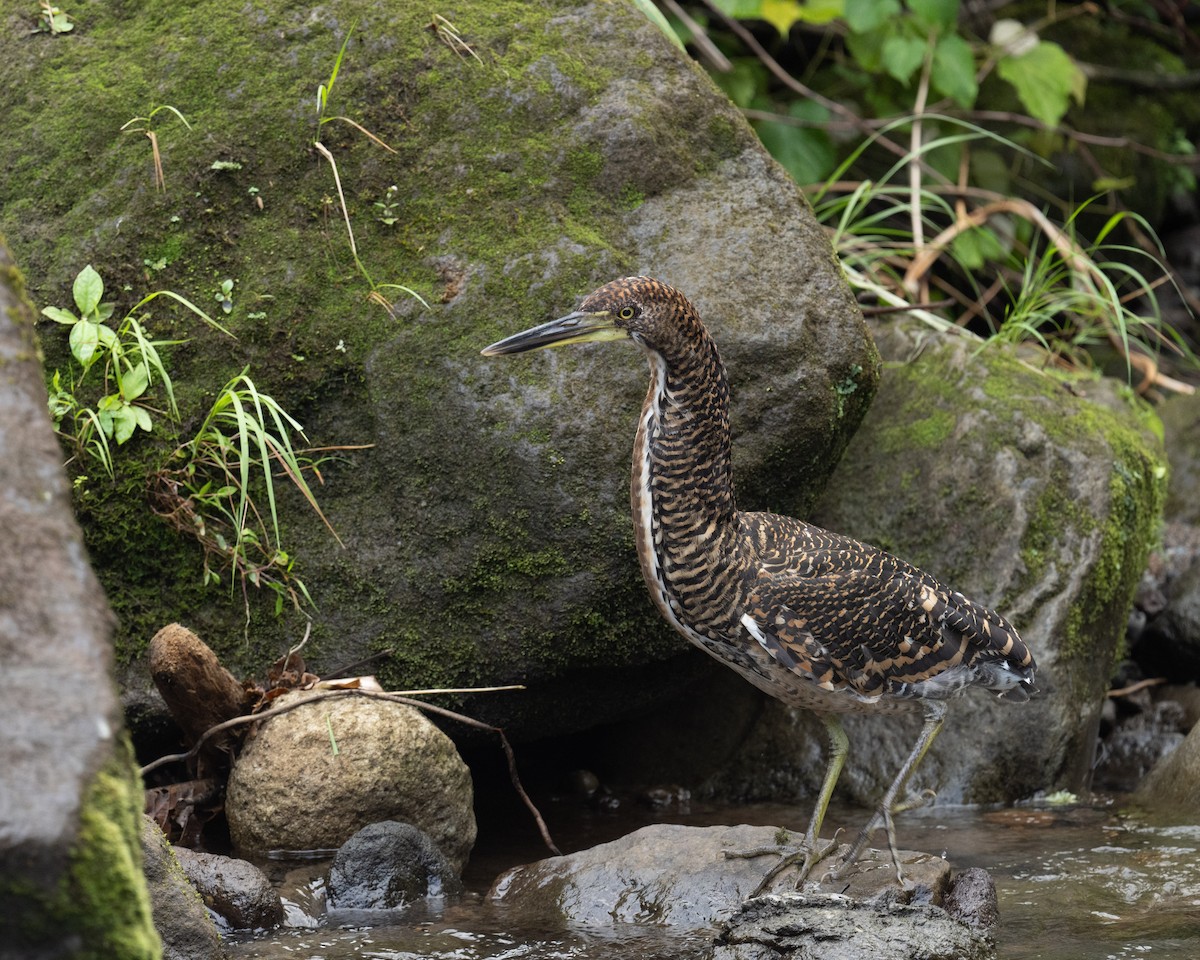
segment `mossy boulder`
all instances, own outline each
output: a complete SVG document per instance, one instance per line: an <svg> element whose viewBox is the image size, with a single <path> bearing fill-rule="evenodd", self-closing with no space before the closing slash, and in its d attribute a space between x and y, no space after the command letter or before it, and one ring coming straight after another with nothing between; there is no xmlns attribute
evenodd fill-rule
<svg viewBox="0 0 1200 960"><path fill-rule="evenodd" d="M69 489L46 411L46 395L33 333L33 314L5 245L0 241L0 444L0 524L6 544L0 556L0 660L5 688L0 705L0 887L0 957L153 960L161 956L162 945L152 923L138 837L143 795L112 680L112 618L88 561L72 514Z"/></svg>
<svg viewBox="0 0 1200 960"><path fill-rule="evenodd" d="M0 223L28 270L36 303L69 306L71 278L91 261L124 311L149 290L168 288L213 311L236 340L157 300L147 325L155 337L188 341L164 350L184 422L158 425L117 450L114 482L87 459L75 460L77 513L120 624L115 639L128 690L144 689L144 644L166 622L186 622L240 674L261 674L304 631L298 615L272 616L274 595L249 589L249 630L240 589L202 588L202 551L152 515L146 487L180 440L191 438L217 390L248 363L254 382L299 418L314 446L353 445L322 466L317 494L343 549L294 493L282 498L283 543L317 605L306 657L319 672L381 654L369 667L392 689L525 682L529 692L474 700L469 708L521 736L574 729L627 713L691 671L642 669L674 658L684 644L657 620L637 573L627 502L628 457L646 374L637 353L601 348L496 362L478 356L487 342L572 309L586 291L616 276L649 272L693 297L722 345L732 376L742 505L802 513L820 489L875 391L878 360L824 237L801 196L721 92L641 14L625 2L464 2L432 22L427 7L360 0L313 8L272 0L245 12L219 2L118 4L80 0L69 35L31 34L36 10L0 14L0 55L7 68L0 95L12 157L0 187ZM66 367L65 329L46 323L42 333L50 369ZM192 129L163 109L151 119L166 185L156 188L145 119L162 104L178 109ZM321 125L314 104L350 34ZM220 311L223 280L234 279L228 316ZM358 256L351 255L341 204L343 194ZM340 181L314 143L318 138L336 161ZM388 284L418 291L427 307Z"/></svg>
<svg viewBox="0 0 1200 960"><path fill-rule="evenodd" d="M814 511L814 522L888 549L1012 619L1036 656L1041 697L1025 705L1011 705L974 693L952 704L945 726L914 778L914 788L934 787L944 802L1008 802L1054 786L1079 791L1089 782L1101 706L1122 647L1133 594L1160 529L1167 475L1160 425L1151 409L1123 385L1111 380L1065 382L1021 361L1010 348L908 326L884 325L876 337L886 362L878 396ZM712 781L717 792L755 797L815 794L824 766L814 762L814 745L823 741L821 727L810 717L769 702L738 760ZM920 716L903 723L852 716L846 724L852 748L839 786L844 796L873 805L913 745Z"/></svg>

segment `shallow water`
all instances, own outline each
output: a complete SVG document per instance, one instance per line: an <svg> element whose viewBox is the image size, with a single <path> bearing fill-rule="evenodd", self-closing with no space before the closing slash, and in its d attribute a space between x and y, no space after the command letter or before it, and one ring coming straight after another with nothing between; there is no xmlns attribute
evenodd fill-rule
<svg viewBox="0 0 1200 960"><path fill-rule="evenodd" d="M1003 960L1101 960L1137 957L1152 960L1196 960L1200 955L1200 809L1193 823L1156 822L1138 813L1123 813L1113 804L992 810L938 807L907 813L898 825L901 846L945 854L957 868L983 867L994 877L1002 916L994 935ZM535 836L484 831L465 878L471 893L460 902L404 915L401 922L372 927L327 925L230 942L231 957L399 960L509 960L611 960L701 957L710 943L710 933L679 935L658 928L556 929L530 927L483 897L490 882L505 867L545 856ZM803 830L805 810L775 805L714 807L698 804L657 813L628 803L615 815L563 803L544 811L558 844L571 851L615 838L651 822L776 824ZM316 923L323 897L319 863L295 869L284 888L291 922ZM843 825L849 833L866 815L859 811L830 809L827 831Z"/></svg>

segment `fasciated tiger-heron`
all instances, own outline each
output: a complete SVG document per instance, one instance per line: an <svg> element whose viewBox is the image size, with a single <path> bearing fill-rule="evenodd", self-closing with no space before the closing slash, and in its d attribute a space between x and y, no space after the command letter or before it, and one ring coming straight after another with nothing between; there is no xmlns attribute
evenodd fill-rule
<svg viewBox="0 0 1200 960"><path fill-rule="evenodd" d="M840 716L855 713L893 714L923 709L924 723L917 739L866 826L835 872L837 877L860 857L875 830L884 825L899 880L893 813L920 803L901 796L906 784L943 724L947 700L975 686L1009 701L1025 701L1034 691L1035 660L1010 622L910 564L872 546L786 516L737 510L732 472L728 380L716 346L692 304L677 289L645 276L611 281L586 297L577 311L496 342L482 351L487 357L592 341L632 339L649 359L650 383L636 431L632 468L631 499L639 563L655 607L675 630L774 698L816 712L827 726L830 748L826 772L800 851L777 864L759 887L763 890L784 868L798 863L802 880L835 844L819 842L822 822L849 747Z"/></svg>

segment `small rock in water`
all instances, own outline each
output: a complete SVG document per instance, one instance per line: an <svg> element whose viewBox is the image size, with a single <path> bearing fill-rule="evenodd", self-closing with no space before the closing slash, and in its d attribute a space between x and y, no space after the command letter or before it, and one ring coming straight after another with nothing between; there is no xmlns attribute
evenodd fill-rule
<svg viewBox="0 0 1200 960"><path fill-rule="evenodd" d="M950 916L979 929L989 929L995 926L999 918L998 898L994 881L986 871L978 867L973 867L956 874L953 878L945 897L944 908Z"/></svg>
<svg viewBox="0 0 1200 960"><path fill-rule="evenodd" d="M884 905L858 902L836 894L765 895L748 901L722 927L710 960L778 960L812 958L823 960L862 960L866 958L886 958L890 960L994 960L995 948L985 934L949 916L942 908L926 905Z"/></svg>
<svg viewBox="0 0 1200 960"><path fill-rule="evenodd" d="M268 879L260 869L248 861L177 847L173 850L188 880L199 892L206 907L232 930L272 929L282 923L284 916L281 900Z"/></svg>
<svg viewBox="0 0 1200 960"><path fill-rule="evenodd" d="M386 910L397 909L426 898L462 893L463 886L451 863L428 835L411 824L388 821L370 825L360 830L339 849L329 875L328 902L330 910Z"/></svg>

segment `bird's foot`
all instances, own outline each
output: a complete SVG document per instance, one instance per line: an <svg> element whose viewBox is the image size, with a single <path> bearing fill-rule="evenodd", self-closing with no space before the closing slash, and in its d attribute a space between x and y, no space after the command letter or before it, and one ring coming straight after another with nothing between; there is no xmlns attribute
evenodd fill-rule
<svg viewBox="0 0 1200 960"><path fill-rule="evenodd" d="M885 828L888 842L888 846L898 885L903 888L904 883L894 826L894 814L923 807L936 799L936 792L930 789L924 789L918 794L908 797L890 806L884 805L879 808L860 833L858 838L841 863L823 879L838 881L844 880L850 870L863 854L875 832L881 825Z"/></svg>
<svg viewBox="0 0 1200 960"><path fill-rule="evenodd" d="M750 896L755 898L768 891L778 877L787 870L799 864L799 869L795 879L795 886L799 887L807 878L812 870L839 845L836 839L823 842L818 839L805 837L801 848L782 857L764 876ZM778 855L779 851L762 850L750 855L760 855L770 852Z"/></svg>

